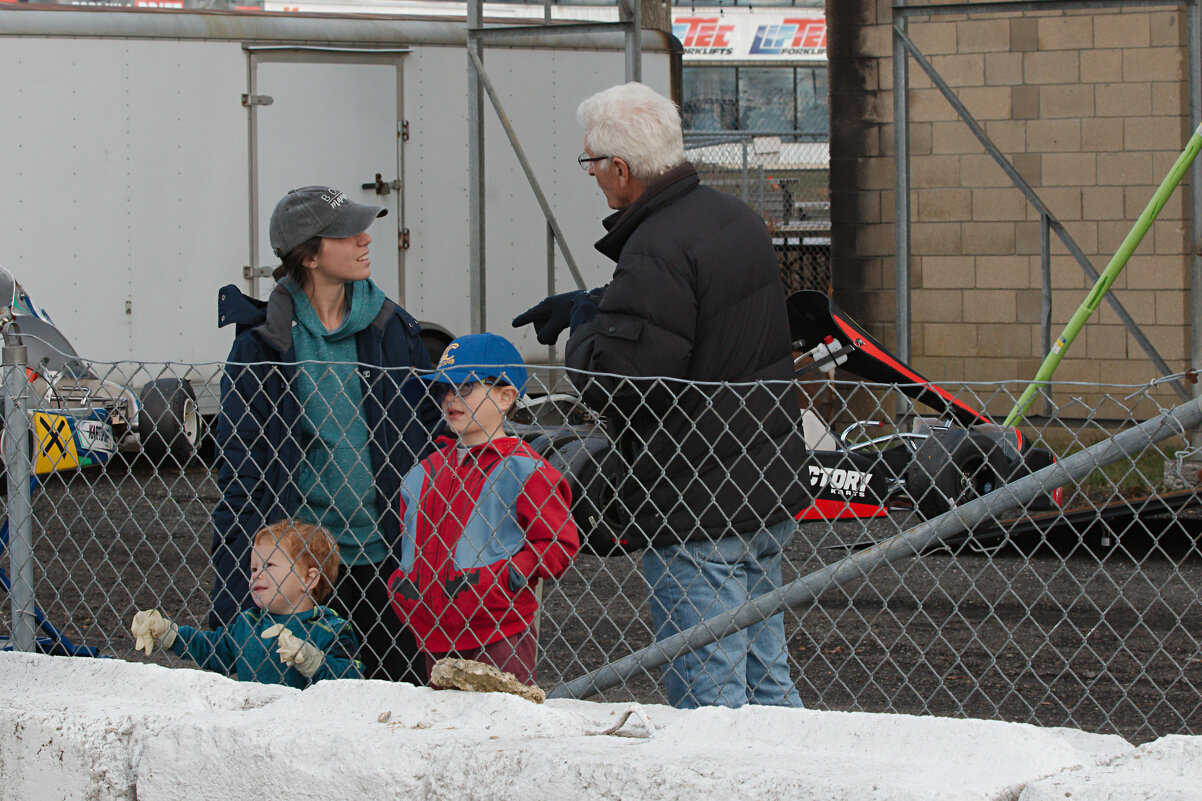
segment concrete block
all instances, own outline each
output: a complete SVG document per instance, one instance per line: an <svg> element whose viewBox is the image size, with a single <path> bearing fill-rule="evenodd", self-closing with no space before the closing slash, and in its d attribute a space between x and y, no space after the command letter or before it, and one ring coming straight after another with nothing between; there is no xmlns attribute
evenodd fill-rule
<svg viewBox="0 0 1202 801"><path fill-rule="evenodd" d="M1184 326L1188 318L1190 302L1187 294L1170 290L1171 291L1156 292L1154 296L1155 314L1154 318L1157 325L1166 326Z"/></svg>
<svg viewBox="0 0 1202 801"><path fill-rule="evenodd" d="M983 188L971 190L971 216L965 218L980 221L1012 221L1025 220L1027 216L1027 199L1017 188Z"/></svg>
<svg viewBox="0 0 1202 801"><path fill-rule="evenodd" d="M1081 49L1087 49L1093 47L1093 29L1091 16L1052 16L1037 19L1037 30L1039 48L1047 51Z"/></svg>
<svg viewBox="0 0 1202 801"><path fill-rule="evenodd" d="M964 319L963 308L963 290L935 289L924 288L912 291L911 300L912 319L921 322L960 322ZM968 259L961 256L960 260L964 264L965 282L971 281L971 266Z"/></svg>
<svg viewBox="0 0 1202 801"><path fill-rule="evenodd" d="M967 189L923 189L915 193L917 201L917 212L916 219L924 222L931 221L944 221L967 220L973 217L972 191Z"/></svg>
<svg viewBox="0 0 1202 801"><path fill-rule="evenodd" d="M1094 87L1088 84L1069 84L1065 85L1049 85L1042 87L1039 96L1039 116L1044 119L1093 117L1094 113Z"/></svg>
<svg viewBox="0 0 1202 801"><path fill-rule="evenodd" d="M1026 149L1026 122L1021 120L987 120L985 124L986 135L1003 154L1010 156L1011 162L1018 155L1022 155ZM978 143L974 152L980 152L984 147Z"/></svg>
<svg viewBox="0 0 1202 801"><path fill-rule="evenodd" d="M985 53L985 81L987 85L1002 85L1016 87L1022 82L1022 53L1007 52Z"/></svg>
<svg viewBox="0 0 1202 801"><path fill-rule="evenodd" d="M960 186L961 164L961 157L953 155L937 155L929 157L911 159L911 183L914 188L939 188L956 187ZM891 180L889 186L893 186Z"/></svg>
<svg viewBox="0 0 1202 801"><path fill-rule="evenodd" d="M1187 259L1180 254L1166 255L1152 255L1146 247L1146 239L1132 256L1124 272L1129 289L1162 290L1170 290L1185 291L1189 284Z"/></svg>
<svg viewBox="0 0 1202 801"><path fill-rule="evenodd" d="M1138 50L1125 50L1123 56L1123 80L1131 82L1144 81L1177 81L1183 79L1185 54L1181 47L1149 47Z"/></svg>
<svg viewBox="0 0 1202 801"><path fill-rule="evenodd" d="M929 123L931 152L942 155L968 153L980 153L982 146L966 125L958 121Z"/></svg>
<svg viewBox="0 0 1202 801"><path fill-rule="evenodd" d="M1028 150L1032 152L1075 152L1081 150L1081 122L1075 119L1056 119L1054 120L1031 120L1028 124L1027 136L1028 140Z"/></svg>
<svg viewBox="0 0 1202 801"><path fill-rule="evenodd" d="M933 56L930 60L936 71L949 86L956 88L972 86L983 86L985 82L984 55L972 53L968 54L960 54Z"/></svg>
<svg viewBox="0 0 1202 801"><path fill-rule="evenodd" d="M1156 116L1180 118L1187 106L1187 101L1185 87L1179 82L1166 81L1151 83L1151 114Z"/></svg>
<svg viewBox="0 0 1202 801"><path fill-rule="evenodd" d="M1033 221L1015 223L1015 254L1020 254L1028 256L1037 255L1041 252L1041 223Z"/></svg>
<svg viewBox="0 0 1202 801"><path fill-rule="evenodd" d="M1128 289L1117 296L1130 317L1139 325L1156 323L1155 310L1155 297L1158 293L1154 291ZM1100 305L1095 318L1097 325L1114 326L1123 326L1122 321L1109 302Z"/></svg>
<svg viewBox="0 0 1202 801"><path fill-rule="evenodd" d="M976 255L976 275L975 286L979 289L1003 289L1012 290L1030 287L1030 255Z"/></svg>
<svg viewBox="0 0 1202 801"><path fill-rule="evenodd" d="M1041 322L1042 306L1041 289L1023 289L1015 292L1016 310L1016 323L1038 326ZM1038 344L1038 334L1033 332L1032 335L1034 344ZM1036 370L1031 370L1027 375L1034 375Z"/></svg>
<svg viewBox="0 0 1202 801"><path fill-rule="evenodd" d="M1126 186L1131 185L1158 185L1162 177L1153 174L1151 153L1144 152L1118 152L1116 153L1098 153L1097 158L1097 184L1102 185Z"/></svg>
<svg viewBox="0 0 1202 801"><path fill-rule="evenodd" d="M1040 189L1039 193L1045 204L1057 218L1063 223L1082 219L1082 190L1077 187L1060 187L1048 186Z"/></svg>
<svg viewBox="0 0 1202 801"><path fill-rule="evenodd" d="M1082 217L1086 219L1106 221L1119 220L1124 219L1124 210L1123 206L1124 190L1114 187L1083 187L1082 192Z"/></svg>
<svg viewBox="0 0 1202 801"><path fill-rule="evenodd" d="M977 326L979 341L978 346L979 356L986 358L1023 358L1036 355L1032 348L1032 335L1038 336L1037 331L1029 326L1016 325L1011 321L1000 321L1006 324L986 323ZM1011 378L1015 375L1011 373L1006 376Z"/></svg>
<svg viewBox="0 0 1202 801"><path fill-rule="evenodd" d="M956 23L957 32L956 37L959 51L965 53L985 53L1004 52L1010 50L1010 28L1009 21L1005 19L974 19L970 19Z"/></svg>
<svg viewBox="0 0 1202 801"><path fill-rule="evenodd" d="M1075 51L1063 51L1041 52L1037 51L1024 53L1024 81L1029 84L1061 84L1077 82L1080 78L1080 69L1079 54Z"/></svg>
<svg viewBox="0 0 1202 801"><path fill-rule="evenodd" d="M1186 47L1188 39L1187 35L1188 29L1186 13L1181 9L1159 9L1149 12L1149 42L1150 46Z"/></svg>
<svg viewBox="0 0 1202 801"><path fill-rule="evenodd" d="M963 249L966 254L1001 255L1014 253L1015 235L1014 222L969 222L962 224Z"/></svg>
<svg viewBox="0 0 1202 801"><path fill-rule="evenodd" d="M962 253L961 223L931 223L916 223L912 225L911 237L913 252L925 255L954 255Z"/></svg>
<svg viewBox="0 0 1202 801"><path fill-rule="evenodd" d="M1108 359L1128 359L1126 328L1120 325L1087 325L1082 332L1083 342L1076 343L1074 349L1084 353L1087 358Z"/></svg>
<svg viewBox="0 0 1202 801"><path fill-rule="evenodd" d="M1129 13L1097 13L1093 20L1095 48L1121 48L1140 49L1150 47L1150 18L1146 11L1137 11Z"/></svg>
<svg viewBox="0 0 1202 801"><path fill-rule="evenodd" d="M959 161L958 175L971 176L971 184L974 188L987 187L1007 187L1013 185L1010 179L992 157L986 154L976 155L966 154L958 157Z"/></svg>
<svg viewBox="0 0 1202 801"><path fill-rule="evenodd" d="M944 356L975 357L979 355L977 326L963 322L956 323L923 323L918 326L923 343L924 353L928 356Z"/></svg>
<svg viewBox="0 0 1202 801"><path fill-rule="evenodd" d="M1085 83L1117 82L1122 80L1122 50L1116 49L1095 49L1080 51L1080 80Z"/></svg>
<svg viewBox="0 0 1202 801"><path fill-rule="evenodd" d="M920 122L958 120L956 112L938 90L932 89L912 89L910 95L910 110L911 120Z"/></svg>
<svg viewBox="0 0 1202 801"><path fill-rule="evenodd" d="M862 190L885 190L892 189L894 185L894 167L892 159L878 158L861 158L855 160L855 187ZM832 185L835 179L832 174Z"/></svg>
<svg viewBox="0 0 1202 801"><path fill-rule="evenodd" d="M1145 336L1153 345L1162 358L1169 364L1183 364L1189 351L1187 342L1188 336L1188 331L1180 326L1154 326L1140 326ZM1128 333L1128 353L1143 355L1143 350L1132 335Z"/></svg>
<svg viewBox="0 0 1202 801"><path fill-rule="evenodd" d="M1008 49L1013 52L1038 51L1038 20L1030 17L1021 17L1009 19L1010 31L1010 44Z"/></svg>
<svg viewBox="0 0 1202 801"><path fill-rule="evenodd" d="M1040 87L1028 85L1014 87L1011 92L1011 115L1013 119L1022 120L1038 119L1040 115Z"/></svg>
<svg viewBox="0 0 1202 801"><path fill-rule="evenodd" d="M894 253L894 237L892 224L880 224L878 225L860 225L856 227L854 255L860 257L886 256Z"/></svg>
<svg viewBox="0 0 1202 801"><path fill-rule="evenodd" d="M1003 86L980 86L978 87L966 87L958 91L958 96L974 117L979 121L1005 119L1009 118L1011 102L1011 88Z"/></svg>
<svg viewBox="0 0 1202 801"><path fill-rule="evenodd" d="M1180 188L1168 197L1156 218L1151 233L1158 233L1161 229L1170 230L1176 227L1172 224L1183 219L1183 210L1184 197L1188 190ZM1153 187L1134 186L1121 189L1124 200L1124 212L1127 219L1134 221L1142 214L1155 192Z"/></svg>
<svg viewBox="0 0 1202 801"><path fill-rule="evenodd" d="M1129 117L1123 120L1125 149L1129 151L1140 150L1165 150L1179 152L1183 147L1184 143L1182 139L1178 120L1147 116L1148 117Z"/></svg>
<svg viewBox="0 0 1202 801"><path fill-rule="evenodd" d="M1099 156L1093 153L1068 151L1045 155L1042 161L1042 183L1044 187L1064 186L1079 187L1093 186L1097 183L1097 163Z"/></svg>
<svg viewBox="0 0 1202 801"><path fill-rule="evenodd" d="M1042 171L1044 156L1038 153L1015 153L1010 159L1012 164L1022 178L1034 188L1044 184Z"/></svg>
<svg viewBox="0 0 1202 801"><path fill-rule="evenodd" d="M964 293L964 316L966 320L978 323L1017 323L1016 298L1013 290L987 290L977 289Z"/></svg>
<svg viewBox="0 0 1202 801"><path fill-rule="evenodd" d="M941 256L925 255L920 258L922 280L921 287L926 290L970 288L974 286L975 274L972 258L957 255Z"/></svg>
<svg viewBox="0 0 1202 801"><path fill-rule="evenodd" d="M1154 227L1150 235L1153 240L1153 252L1159 256L1174 256L1188 252L1189 233L1187 224L1183 221L1170 219Z"/></svg>
<svg viewBox="0 0 1202 801"><path fill-rule="evenodd" d="M1108 82L1094 84L1097 115L1103 117L1145 116L1152 113L1152 85L1145 82L1137 83Z"/></svg>
<svg viewBox="0 0 1202 801"><path fill-rule="evenodd" d="M952 54L959 52L957 44L957 34L958 22L938 21L916 21L909 27L909 36L923 53L929 57L937 55Z"/></svg>
<svg viewBox="0 0 1202 801"><path fill-rule="evenodd" d="M1123 149L1123 118L1116 116L1098 117L1082 120L1082 150L1090 152L1118 151Z"/></svg>

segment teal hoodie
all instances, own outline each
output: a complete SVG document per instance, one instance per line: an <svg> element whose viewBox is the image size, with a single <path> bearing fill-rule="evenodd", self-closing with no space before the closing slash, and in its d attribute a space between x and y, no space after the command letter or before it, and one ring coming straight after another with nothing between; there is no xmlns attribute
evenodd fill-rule
<svg viewBox="0 0 1202 801"><path fill-rule="evenodd" d="M316 681L341 678L363 679L362 665L355 657L359 645L350 624L327 607L318 606L309 611L295 614L271 615L259 609L241 611L232 623L212 631L203 631L187 625L179 625L177 636L170 649L177 655L192 660L203 669L235 676L240 680L271 684L281 684L303 689ZM277 640L261 638L263 631L277 623L284 625L296 636L307 641L325 653L324 661L312 678L307 678L295 668L282 663L276 652Z"/></svg>
<svg viewBox="0 0 1202 801"><path fill-rule="evenodd" d="M292 335L297 359L297 390L302 409L303 455L296 478L302 501L296 517L325 527L338 542L342 562L347 565L378 564L387 558L392 550L377 528L380 514L368 442L369 434L362 410L362 382L355 365L357 357L356 334L369 327L382 308L386 296L368 279L346 285L347 309L342 323L335 331L327 331L301 288L293 283L289 288L294 303Z"/></svg>

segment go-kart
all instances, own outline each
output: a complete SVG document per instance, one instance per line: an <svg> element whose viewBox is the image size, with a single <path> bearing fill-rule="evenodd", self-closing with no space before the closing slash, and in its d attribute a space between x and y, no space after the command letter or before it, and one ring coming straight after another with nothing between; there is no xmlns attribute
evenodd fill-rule
<svg viewBox="0 0 1202 801"><path fill-rule="evenodd" d="M36 475L104 463L117 451L143 451L157 462L168 455L181 465L195 453L202 426L191 382L175 378L160 378L146 382L136 394L126 383L101 377L81 359L46 311L35 303L7 269L0 267L0 332L8 342L26 345L28 358L26 374L29 383L34 465Z"/></svg>
<svg viewBox="0 0 1202 801"><path fill-rule="evenodd" d="M812 371L825 371L836 366L868 382L893 385L908 397L933 409L937 418L918 418L912 431L870 436L871 431L886 425L877 421L857 421L837 435L813 410L804 409L800 418L808 455L798 471L810 490L812 501L794 514L798 521L861 519L887 516L892 510L914 510L927 519L1055 461L1052 452L1031 445L1018 428L998 426L988 417L902 363L822 293L802 290L787 298L799 380ZM514 431L568 478L572 493L572 511L585 551L604 556L638 549L642 544L626 527L617 493L626 471L602 420L573 394L557 394L524 401L515 418ZM1063 503L1059 490L1036 500L1032 507L1049 508Z"/></svg>

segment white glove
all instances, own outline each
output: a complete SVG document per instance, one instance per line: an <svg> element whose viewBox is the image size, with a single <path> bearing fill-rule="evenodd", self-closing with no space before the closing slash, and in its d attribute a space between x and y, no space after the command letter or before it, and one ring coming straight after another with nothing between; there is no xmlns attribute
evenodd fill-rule
<svg viewBox="0 0 1202 801"><path fill-rule="evenodd" d="M161 648L169 648L175 640L178 632L178 626L168 619L163 618L157 610L137 611L131 623L131 632L135 639L135 650L144 650L145 656L150 656L155 646L161 644Z"/></svg>
<svg viewBox="0 0 1202 801"><path fill-rule="evenodd" d="M282 624L277 623L269 627L262 632L261 637L265 639L277 638L277 653L284 664L294 667L303 675L310 678L314 675L324 662L325 653L307 641L297 637L287 628Z"/></svg>

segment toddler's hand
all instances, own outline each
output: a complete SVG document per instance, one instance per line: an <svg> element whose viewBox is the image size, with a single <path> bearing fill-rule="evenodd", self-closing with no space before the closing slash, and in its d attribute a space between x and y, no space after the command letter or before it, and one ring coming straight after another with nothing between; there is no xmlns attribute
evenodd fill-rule
<svg viewBox="0 0 1202 801"><path fill-rule="evenodd" d="M295 667L302 675L310 678L314 675L324 662L325 653L307 641L297 637L287 628L282 624L277 623L269 627L262 632L261 637L265 639L277 638L277 653L284 664Z"/></svg>
<svg viewBox="0 0 1202 801"><path fill-rule="evenodd" d="M131 625L131 632L135 639L135 650L144 650L145 656L150 656L156 645L160 644L164 648L170 648L177 636L178 628L171 620L165 618L156 610L138 611L134 616Z"/></svg>

